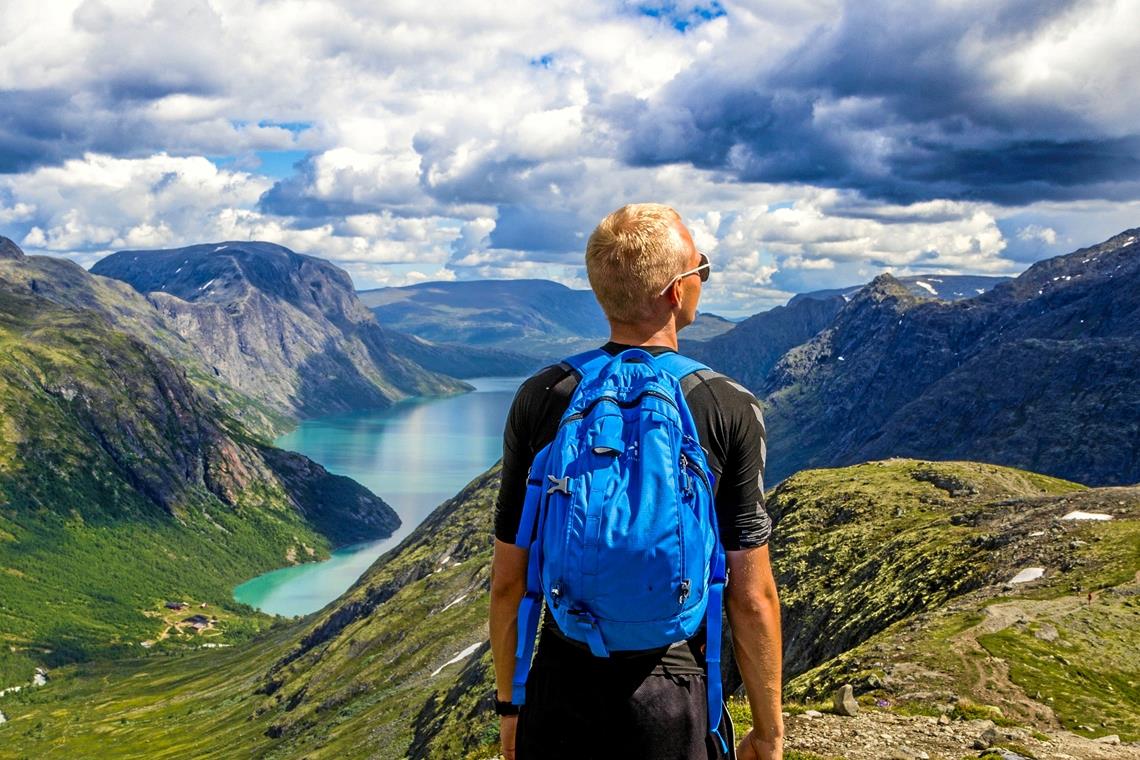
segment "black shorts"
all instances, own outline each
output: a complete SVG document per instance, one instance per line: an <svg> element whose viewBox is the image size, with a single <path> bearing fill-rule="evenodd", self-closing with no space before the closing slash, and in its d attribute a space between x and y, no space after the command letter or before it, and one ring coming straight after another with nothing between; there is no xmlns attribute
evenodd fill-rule
<svg viewBox="0 0 1140 760"><path fill-rule="evenodd" d="M734 754L731 724L724 710L720 731L731 751L726 755L709 731L707 712L707 683L705 675L655 673L652 663L598 658L563 660L557 657L558 645L544 636L527 681L526 702L521 710L516 737L517 760L723 760Z"/></svg>

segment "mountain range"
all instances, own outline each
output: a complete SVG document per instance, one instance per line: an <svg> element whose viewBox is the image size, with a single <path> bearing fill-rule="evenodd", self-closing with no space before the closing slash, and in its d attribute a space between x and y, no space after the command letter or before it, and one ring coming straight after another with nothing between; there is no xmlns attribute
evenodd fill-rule
<svg viewBox="0 0 1140 760"><path fill-rule="evenodd" d="M951 302L916 296L890 275L881 275L846 302L830 324L815 337L785 353L755 389L763 399L769 434L769 481L776 482L804 467L843 465L886 456L975 459L1021 467L1090 484L1127 484L1140 480L1140 230L1129 230L1095 246L1036 263L1020 276L976 297ZM764 348L763 344L740 341L736 348L747 355Z"/></svg>
<svg viewBox="0 0 1140 760"><path fill-rule="evenodd" d="M934 274L936 275L913 275L896 277L900 284L916 296L923 297L932 296L942 300L951 301L973 298L990 290L997 285L1009 280L1009 277L996 276L950 275ZM812 291L797 294L790 299L788 306L805 299L824 299L834 296L840 296L848 300L864 287L865 283L845 287Z"/></svg>
<svg viewBox="0 0 1140 760"><path fill-rule="evenodd" d="M447 502L331 605L295 623L275 623L228 600L233 584L286 561L326 556L331 546L391 531L393 516L379 498L297 454L275 450L264 440L273 424L321 409L391 403L386 384L369 367L409 345L456 348L382 329L335 268L267 244L217 244L156 253L154 272L125 252L104 267L124 282L30 256L0 237L0 632L10 644L0 655L0 688L40 663L53 666L51 687L4 696L0 738L28 757L99 755L111 740L120 756L203 754L290 757L493 757L496 739L486 627L491 515L500 472L494 466ZM1020 756L1100 758L1092 738L1109 733L1140 741L1140 693L1135 682L1140 561L1140 487L1104 487L1137 481L1138 236L1136 229L1093 247L1036 264L1021 276L973 297L948 300L884 274L857 291L796 299L685 348L757 390L767 418L773 563L782 592L788 710L802 713L843 683L852 683L869 717L932 742L943 718L950 744L965 754L983 719L1015 730ZM171 630L162 602L185 597L219 615L229 647L188 653ZM789 746L830 755L851 752L852 738L821 747L813 719L792 717ZM403 356L392 376L446 393L462 386ZM482 334L476 287L471 286L464 340L517 347L531 337ZM282 336L335 347L332 365L286 352ZM885 758L895 751L876 729L852 757ZM275 367L293 375L260 391L250 379ZM514 310L534 308L505 292L500 299ZM569 330L543 351L573 345ZM1074 512L1096 513L1102 520L1068 520ZM448 318L444 303L423 324ZM310 381L333 398L315 402Z"/></svg>
<svg viewBox="0 0 1140 760"><path fill-rule="evenodd" d="M610 329L592 291L572 289L553 281L520 279L440 282L359 291L358 295L382 323L397 331L439 344L462 346L466 349L496 349L520 353L532 357L532 365L536 367L597 346L606 341ZM697 339L707 339L732 329L733 323L717 315L701 314L686 334Z"/></svg>

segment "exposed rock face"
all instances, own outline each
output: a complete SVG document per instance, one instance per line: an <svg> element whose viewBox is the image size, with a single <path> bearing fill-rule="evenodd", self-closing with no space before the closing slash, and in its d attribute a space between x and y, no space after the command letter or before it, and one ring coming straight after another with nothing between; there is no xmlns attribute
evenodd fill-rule
<svg viewBox="0 0 1140 760"><path fill-rule="evenodd" d="M29 335L13 344L12 355L0 360L0 410L5 421L5 436L21 466L0 483L12 503L25 496L35 504L43 467L67 471L67 462L86 461L97 480L118 479L168 515L176 515L212 496L231 507L237 507L246 491L257 485L280 488L294 507L339 543L389 535L400 522L390 507L351 480L334 476L304 456L257 443L189 382L185 369L133 337L106 329L90 312L63 309L38 296L0 289L1 335ZM67 505L73 510L104 509L114 512L120 505L111 503ZM82 473L68 473L67 482L78 481Z"/></svg>
<svg viewBox="0 0 1140 760"><path fill-rule="evenodd" d="M25 258L25 254L13 241L6 237L0 235L0 259L9 259L20 260Z"/></svg>
<svg viewBox="0 0 1140 760"><path fill-rule="evenodd" d="M807 298L757 314L743 321L730 330L703 342L686 341L687 330L682 332L681 351L728 375L751 389L759 389L773 366L788 350L810 340L830 324L846 303L839 295L819 299Z"/></svg>
<svg viewBox="0 0 1140 760"><path fill-rule="evenodd" d="M174 360L187 370L189 379L199 391L221 404L226 412L264 438L276 437L290 422L286 415L232 388L205 365L198 349L176 332L163 314L141 294L121 280L91 274L73 261L51 256L28 256L20 259L0 259L0 287L11 291L29 293L63 307L86 311L90 320L101 322L108 328L129 334Z"/></svg>
<svg viewBox="0 0 1140 760"><path fill-rule="evenodd" d="M242 392L296 416L311 416L365 408L382 408L406 396L457 392L468 386L424 368L392 350L393 338L357 299L349 275L329 262L268 243L233 242L193 246L175 250L118 252L94 264L91 272L125 281L145 295L181 336L194 345L214 373Z"/></svg>
<svg viewBox="0 0 1140 760"><path fill-rule="evenodd" d="M769 434L769 482L775 482L804 467L846 464L884 456L955 457L1000 462L1093 484L1140 482L1140 283L1140 230L1133 229L1098 246L1036 264L1019 277L973 299L949 303L916 297L891 275L881 275L851 299L824 332L784 355L769 374L762 388Z"/></svg>

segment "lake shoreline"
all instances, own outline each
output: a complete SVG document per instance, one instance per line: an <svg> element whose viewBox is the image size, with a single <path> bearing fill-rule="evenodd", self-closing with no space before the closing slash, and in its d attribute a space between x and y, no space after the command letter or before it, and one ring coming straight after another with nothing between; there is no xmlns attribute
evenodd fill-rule
<svg viewBox="0 0 1140 760"><path fill-rule="evenodd" d="M398 546L431 512L501 457L501 437L507 411L522 377L468 378L473 390L464 393L404 398L385 409L343 413L304 420L274 441L274 446L303 453L333 473L350 477L391 504L402 524L388 537L335 547L327 559L301 561L264 572L233 587L232 598L268 614L296 617L314 613L344 593L380 556Z"/></svg>

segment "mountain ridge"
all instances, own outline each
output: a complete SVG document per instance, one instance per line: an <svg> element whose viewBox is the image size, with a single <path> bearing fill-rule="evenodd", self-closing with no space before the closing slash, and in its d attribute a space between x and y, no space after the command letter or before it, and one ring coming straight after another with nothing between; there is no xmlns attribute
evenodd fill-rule
<svg viewBox="0 0 1140 760"><path fill-rule="evenodd" d="M471 389L466 383L427 370L392 350L393 338L357 299L349 274L329 262L273 244L257 242L207 243L171 250L117 252L97 261L90 272L124 281L144 295L184 339L196 347L209 367L232 387L297 418L365 409L381 409L411 395L435 395Z"/></svg>
<svg viewBox="0 0 1140 760"><path fill-rule="evenodd" d="M1010 464L1091 484L1125 484L1140 481L1140 387L1137 378L1140 373L1140 233L1131 229L1101 244L1036 264L1021 276L974 298L948 302L917 297L890 275L880 275L846 303L829 326L808 342L792 348L774 365L757 391L763 402L771 441L769 466L773 483L804 467L842 465L888 456L956 456Z"/></svg>

